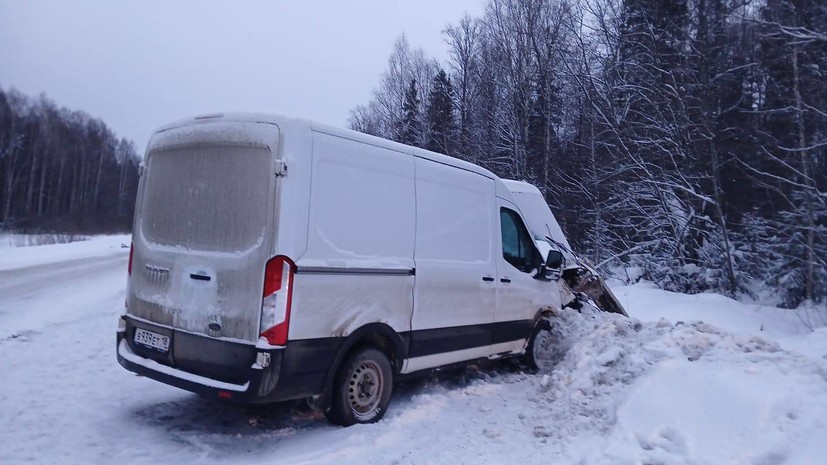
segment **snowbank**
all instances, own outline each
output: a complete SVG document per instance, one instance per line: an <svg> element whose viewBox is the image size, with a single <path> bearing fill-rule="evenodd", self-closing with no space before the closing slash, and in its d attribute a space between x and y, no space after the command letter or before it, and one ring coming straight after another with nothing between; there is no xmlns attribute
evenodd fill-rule
<svg viewBox="0 0 827 465"><path fill-rule="evenodd" d="M571 346L555 370L539 384L543 394L539 401L538 428L553 441L561 443L561 456L588 463L729 464L821 464L827 455L827 445L823 440L827 431L827 364L784 350L776 343L758 336L733 334L703 322L673 324L663 319L647 323L606 314L581 315L567 311L559 318L558 331L568 335L563 344ZM572 446L584 442L595 442L597 447L584 449Z"/></svg>
<svg viewBox="0 0 827 465"><path fill-rule="evenodd" d="M96 236L80 242L22 247L8 247L0 248L0 271L68 261L78 259L103 256L117 253L128 252L131 241L131 235Z"/></svg>

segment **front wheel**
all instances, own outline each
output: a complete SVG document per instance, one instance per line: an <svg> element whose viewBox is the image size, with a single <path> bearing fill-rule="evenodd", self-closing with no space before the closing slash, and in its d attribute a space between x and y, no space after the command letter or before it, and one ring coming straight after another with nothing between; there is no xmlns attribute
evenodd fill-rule
<svg viewBox="0 0 827 465"><path fill-rule="evenodd" d="M336 376L330 408L326 413L327 419L336 425L349 426L358 423L372 423L381 419L385 413L389 404L393 385L393 377L391 365L385 354L373 348L365 348L355 352L345 360Z"/></svg>
<svg viewBox="0 0 827 465"><path fill-rule="evenodd" d="M526 361L531 368L541 373L550 373L553 369L556 362L556 342L554 336L551 331L551 324L546 320L541 320L535 327L533 331L526 350Z"/></svg>

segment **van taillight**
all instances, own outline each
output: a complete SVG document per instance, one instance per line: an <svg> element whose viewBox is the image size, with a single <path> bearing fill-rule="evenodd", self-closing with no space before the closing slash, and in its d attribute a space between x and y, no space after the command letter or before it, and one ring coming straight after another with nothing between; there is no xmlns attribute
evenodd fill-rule
<svg viewBox="0 0 827 465"><path fill-rule="evenodd" d="M293 275L295 270L295 265L289 258L282 256L277 256L268 261L265 268L264 284L260 324L261 336L265 338L270 345L285 345L287 342L292 294Z"/></svg>
<svg viewBox="0 0 827 465"><path fill-rule="evenodd" d="M132 269L133 257L134 244L132 242L130 245L129 259L128 262L128 276L131 276Z"/></svg>

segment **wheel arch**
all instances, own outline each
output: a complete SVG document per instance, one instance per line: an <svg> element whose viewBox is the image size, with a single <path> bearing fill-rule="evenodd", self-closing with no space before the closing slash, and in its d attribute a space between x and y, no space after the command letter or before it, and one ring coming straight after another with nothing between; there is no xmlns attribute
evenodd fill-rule
<svg viewBox="0 0 827 465"><path fill-rule="evenodd" d="M338 371L344 361L353 351L363 347L375 347L386 355L391 364L394 376L400 372L407 353L408 342L386 323L369 323L359 328L348 337L338 351L326 373L323 385L323 393L317 401L323 409L328 409L332 387Z"/></svg>

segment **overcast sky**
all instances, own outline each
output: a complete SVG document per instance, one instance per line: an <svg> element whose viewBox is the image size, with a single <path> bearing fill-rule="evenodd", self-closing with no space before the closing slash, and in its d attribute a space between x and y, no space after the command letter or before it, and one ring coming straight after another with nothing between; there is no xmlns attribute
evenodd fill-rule
<svg viewBox="0 0 827 465"><path fill-rule="evenodd" d="M413 46L420 46L431 56L442 59L448 56L441 31L467 13L478 16L483 7L483 0L250 0L239 1L105 0L0 0L0 87L14 87L33 97L43 91L58 104L102 118L117 134L135 140L141 154L152 131L160 125L184 117L216 111L264 111L308 118L344 127L351 107L366 102L385 67L395 39L404 32Z"/></svg>

